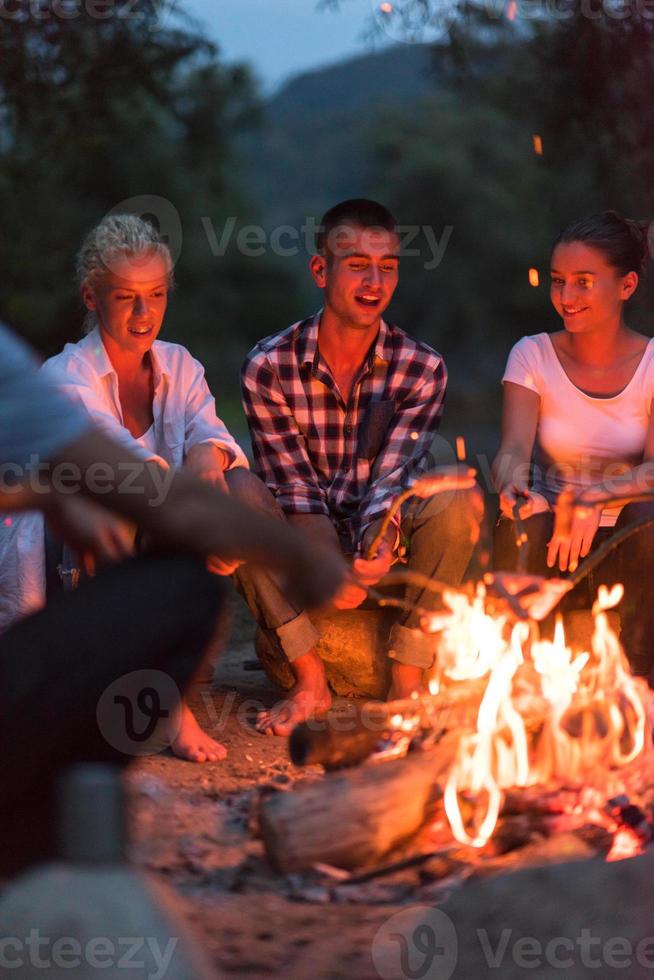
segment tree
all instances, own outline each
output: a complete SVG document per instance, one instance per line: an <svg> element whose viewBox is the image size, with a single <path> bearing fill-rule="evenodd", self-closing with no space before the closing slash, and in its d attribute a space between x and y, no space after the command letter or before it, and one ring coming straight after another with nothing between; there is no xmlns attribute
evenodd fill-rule
<svg viewBox="0 0 654 980"><path fill-rule="evenodd" d="M284 272L266 256L256 263L239 254L232 241L224 255L213 255L202 220L206 216L218 229L233 215L241 221L254 211L238 176L241 171L233 146L238 133L256 124L260 104L248 71L242 67L224 67L216 49L178 6L145 0L129 5L108 0L16 0L12 9L5 3L0 23L0 239L4 267L0 280L0 314L48 355L60 349L65 341L78 339L82 315L73 280L74 256L84 234L108 211L133 198L156 196L166 200L179 217L183 243L175 274L180 287L172 300L165 336L180 340L205 359L214 383L229 379L228 395L238 398L238 366L251 341L274 328L271 315L285 305L270 288L280 283L283 297L291 303L294 287Z"/></svg>

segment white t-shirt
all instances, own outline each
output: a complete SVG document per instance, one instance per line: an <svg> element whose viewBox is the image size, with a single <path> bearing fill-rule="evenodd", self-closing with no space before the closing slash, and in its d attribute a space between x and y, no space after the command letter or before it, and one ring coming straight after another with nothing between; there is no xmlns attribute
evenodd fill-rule
<svg viewBox="0 0 654 980"><path fill-rule="evenodd" d="M558 358L549 333L523 337L512 347L502 381L515 383L538 393L541 403L534 452L534 473L533 488L552 504L566 484L580 489L619 475L642 462L654 393L654 339L650 340L632 378L620 393L612 397L594 397L583 392L570 380ZM621 507L603 509L600 526L614 526Z"/></svg>

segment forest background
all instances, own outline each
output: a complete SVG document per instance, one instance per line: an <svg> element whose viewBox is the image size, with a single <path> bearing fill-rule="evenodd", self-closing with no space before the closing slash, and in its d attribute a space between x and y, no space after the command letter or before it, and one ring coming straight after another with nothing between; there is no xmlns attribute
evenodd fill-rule
<svg viewBox="0 0 654 980"><path fill-rule="evenodd" d="M168 237L176 258L176 285L162 337L183 343L204 363L223 418L243 437L238 378L243 357L256 341L317 310L321 301L306 272L312 228L327 207L346 196L369 196L385 202L414 237L402 262L401 283L387 318L436 347L447 359L450 381L443 433L466 436L471 453L492 452L498 440L502 369L511 345L522 335L559 327L548 298L549 246L561 227L586 213L610 207L646 221L654 216L654 14L647 0L463 2L416 0L385 6L398 45L294 79L265 101L247 65L229 65L180 4L143 0L128 5L106 0L3 0L0 21L0 315L47 356L79 337L83 315L74 280L74 256L84 234L109 211L131 210L151 215ZM650 336L654 331L654 285L650 275L630 308L630 324ZM540 286L529 285L528 269L538 269Z"/></svg>

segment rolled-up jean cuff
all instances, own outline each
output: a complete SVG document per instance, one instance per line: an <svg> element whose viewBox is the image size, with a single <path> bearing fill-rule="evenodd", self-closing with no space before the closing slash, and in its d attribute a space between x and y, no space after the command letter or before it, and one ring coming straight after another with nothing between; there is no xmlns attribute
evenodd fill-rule
<svg viewBox="0 0 654 980"><path fill-rule="evenodd" d="M435 655L435 637L424 633L420 630L407 627L395 623L390 630L388 653L390 658L400 663L426 669L430 668L433 664Z"/></svg>
<svg viewBox="0 0 654 980"><path fill-rule="evenodd" d="M292 662L316 646L320 638L320 634L315 628L306 612L302 612L288 623L267 632L274 633L282 650L289 662Z"/></svg>

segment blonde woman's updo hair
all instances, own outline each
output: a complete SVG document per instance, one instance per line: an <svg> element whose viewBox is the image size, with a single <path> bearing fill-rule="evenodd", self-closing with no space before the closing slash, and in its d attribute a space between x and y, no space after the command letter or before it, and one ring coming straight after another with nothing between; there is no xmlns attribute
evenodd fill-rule
<svg viewBox="0 0 654 980"><path fill-rule="evenodd" d="M169 271L169 287L173 286L173 263L170 251L167 245L161 238L159 233L151 223L133 214L113 214L104 218L86 237L78 253L76 263L76 277L80 291L87 287L92 289L96 282L104 275L112 271L112 263L126 256L136 259L154 254L160 254L165 260ZM87 334L93 330L98 322L94 311L87 311L82 330L83 334Z"/></svg>

